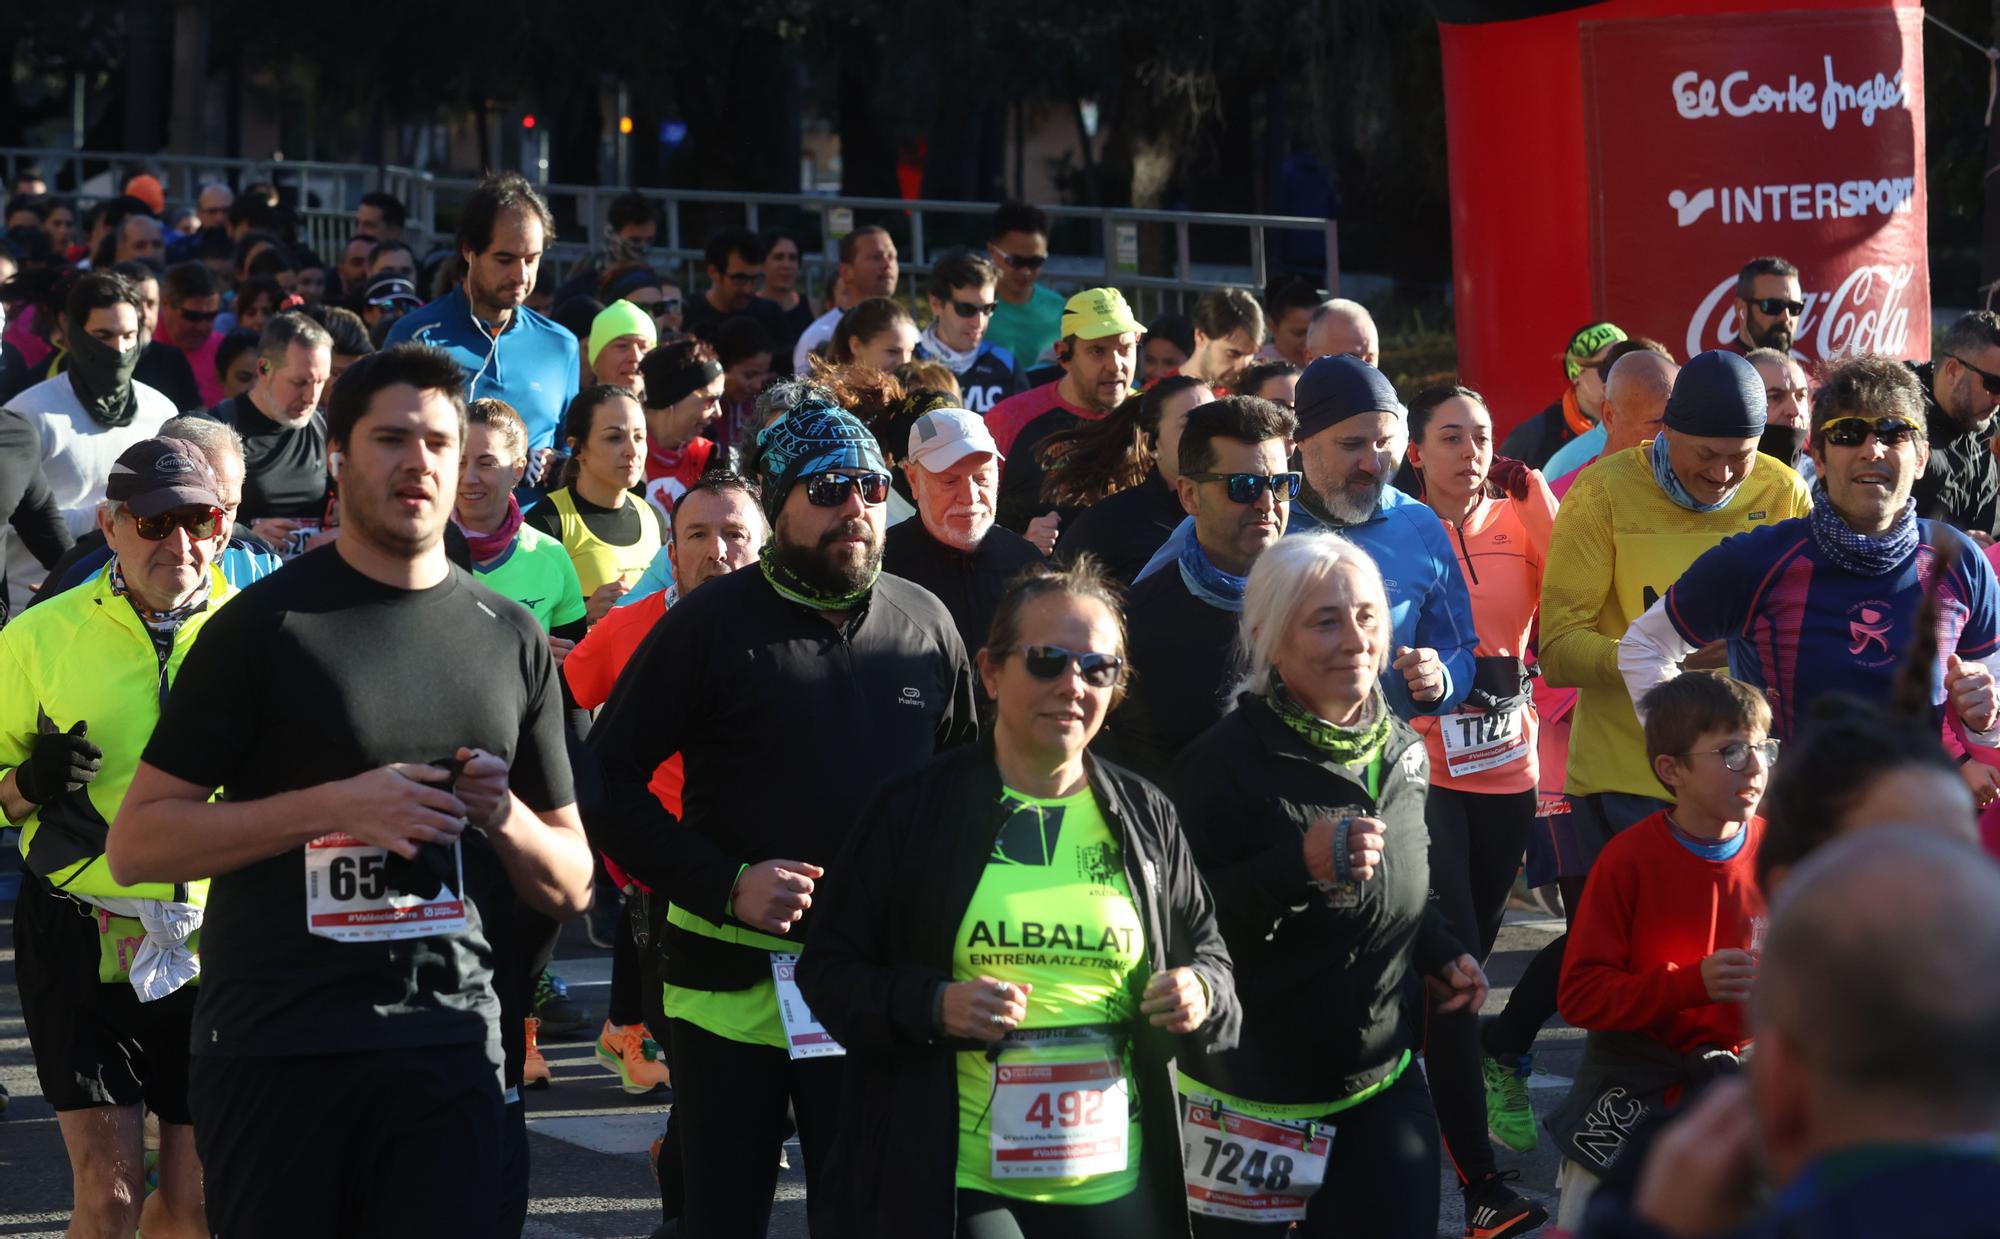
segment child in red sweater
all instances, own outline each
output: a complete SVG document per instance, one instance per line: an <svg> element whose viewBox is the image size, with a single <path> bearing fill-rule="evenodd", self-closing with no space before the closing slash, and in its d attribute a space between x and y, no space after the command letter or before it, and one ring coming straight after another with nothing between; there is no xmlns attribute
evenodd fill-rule
<svg viewBox="0 0 2000 1239"><path fill-rule="evenodd" d="M1719 1070L1733 1070L1750 1037L1744 1015L1765 920L1765 904L1755 878L1755 857L1763 822L1755 816L1778 746L1768 735L1770 708L1757 689L1725 676L1691 672L1657 686L1640 702L1648 753L1658 779L1675 795L1676 805L1642 820L1608 842L1591 872L1572 926L1559 989L1559 1010L1568 1023L1588 1031L1584 1057L1570 1096L1548 1121L1565 1159L1559 1178L1558 1226L1576 1229L1590 1193L1641 1118Z"/></svg>

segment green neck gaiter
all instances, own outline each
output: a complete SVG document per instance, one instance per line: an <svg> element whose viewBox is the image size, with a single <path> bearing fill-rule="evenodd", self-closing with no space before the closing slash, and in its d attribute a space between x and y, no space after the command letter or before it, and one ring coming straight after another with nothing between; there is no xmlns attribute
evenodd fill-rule
<svg viewBox="0 0 2000 1239"><path fill-rule="evenodd" d="M1391 731L1391 716L1378 687L1373 691L1362 723L1357 727L1344 727L1327 721L1309 711L1292 697L1274 671L1266 700L1278 717L1315 747L1343 765L1356 766L1373 761L1385 747Z"/></svg>
<svg viewBox="0 0 2000 1239"><path fill-rule="evenodd" d="M880 573L879 562L866 582L853 592L842 595L822 594L778 560L774 553L775 543L774 539L766 542L760 553L760 568L766 580L779 595L792 602L818 611L846 611L855 608L867 599Z"/></svg>

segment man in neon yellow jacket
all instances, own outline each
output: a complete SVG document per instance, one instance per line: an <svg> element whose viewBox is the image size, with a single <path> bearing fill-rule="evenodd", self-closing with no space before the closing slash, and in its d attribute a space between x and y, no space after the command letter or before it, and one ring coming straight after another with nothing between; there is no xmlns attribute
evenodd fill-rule
<svg viewBox="0 0 2000 1239"><path fill-rule="evenodd" d="M74 1224L82 1233L130 1233L144 1222L145 1234L208 1234L187 1097L190 1040L198 964L193 947L208 883L118 885L103 856L105 838L183 659L210 616L233 592L212 559L226 537L217 479L194 444L157 438L139 441L116 458L97 517L114 557L92 578L0 629L0 810L22 830L20 846L27 870L16 912L17 968L23 1011L42 1089L55 1108L73 1168ZM161 1119L160 1191L144 1195L143 1116L149 1108Z"/></svg>

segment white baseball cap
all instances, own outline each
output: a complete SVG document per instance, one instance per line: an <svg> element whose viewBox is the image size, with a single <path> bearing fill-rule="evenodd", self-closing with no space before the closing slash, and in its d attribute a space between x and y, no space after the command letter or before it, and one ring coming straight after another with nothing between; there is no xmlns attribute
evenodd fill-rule
<svg viewBox="0 0 2000 1239"><path fill-rule="evenodd" d="M932 472L946 470L971 454L986 453L1004 460L981 415L962 409L944 408L930 411L919 418L912 426L907 459Z"/></svg>

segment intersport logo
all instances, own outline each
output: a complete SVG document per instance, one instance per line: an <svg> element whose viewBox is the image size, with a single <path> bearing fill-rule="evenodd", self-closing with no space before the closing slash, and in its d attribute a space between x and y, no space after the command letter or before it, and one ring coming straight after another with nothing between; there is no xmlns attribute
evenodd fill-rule
<svg viewBox="0 0 2000 1239"><path fill-rule="evenodd" d="M1794 352L1807 356L1828 359L1869 351L1904 356L1909 333L1909 311L1904 295L1917 274L1914 264L1860 266L1848 274L1833 292L1805 291L1805 308L1794 334ZM1700 302L1688 322L1685 339L1687 356L1728 345L1742 329L1734 307L1735 274L1723 278Z"/></svg>
<svg viewBox="0 0 2000 1239"><path fill-rule="evenodd" d="M1717 207L1716 223L1727 225L1820 221L1911 212L1916 184L1911 176L1875 179L1703 187L1692 193L1675 187L1666 198L1680 228L1691 227Z"/></svg>

